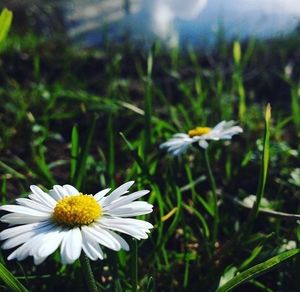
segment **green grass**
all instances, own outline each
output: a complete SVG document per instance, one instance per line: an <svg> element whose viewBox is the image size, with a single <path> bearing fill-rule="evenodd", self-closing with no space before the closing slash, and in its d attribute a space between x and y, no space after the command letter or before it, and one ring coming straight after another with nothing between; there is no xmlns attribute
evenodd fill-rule
<svg viewBox="0 0 300 292"><path fill-rule="evenodd" d="M290 174L299 166L299 57L296 52L300 44L299 36L293 35L285 39L263 42L253 40L245 43L224 44L209 54L191 49L184 51L178 49L166 50L156 43L150 52L141 51L128 44L112 44L97 50L78 50L61 40L49 41L31 34L23 36L12 34L2 48L0 59L0 179L1 203L7 203L18 197L26 195L31 184L39 184L49 190L53 184L75 183L84 193L95 193L103 188L117 186L129 180L136 180L136 189L151 189L148 199L154 206L154 212L142 218L156 225L148 240L131 242L131 252L109 253L107 259L91 264L98 284L105 291L180 291L184 289L211 291L218 289L220 279L227 284L219 292L243 283L245 291L297 291L299 287L297 272L299 262L297 250L280 255L286 241L294 240L299 248L300 233L296 221L288 217L276 217L258 210L260 201L264 197L276 211L299 214L299 187ZM34 268L31 257L21 263L5 261L9 251L1 250L1 263L31 291L53 291L57 289L83 290L85 286L81 273L79 262L71 266L61 266L58 254L48 258L42 265ZM200 125L213 126L223 119L239 121L245 133L234 137L230 143L214 142L209 144L210 176L207 171L205 155L194 148L181 157L174 158L159 149L159 145L176 132L183 132ZM256 192L258 200L249 218L249 210L235 203ZM268 101L272 107L272 118L265 122L265 107ZM247 219L251 221L251 230L241 236L243 224ZM292 74L286 75L285 69L288 64L293 66ZM291 257L283 265L269 271L269 263L270 268ZM211 188L210 174L216 185L216 190ZM21 285L12 278L11 283Z"/></svg>

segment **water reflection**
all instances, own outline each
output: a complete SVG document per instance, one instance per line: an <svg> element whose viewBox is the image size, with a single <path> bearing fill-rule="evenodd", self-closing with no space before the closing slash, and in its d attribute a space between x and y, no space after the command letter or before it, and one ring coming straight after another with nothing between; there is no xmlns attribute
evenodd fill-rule
<svg viewBox="0 0 300 292"><path fill-rule="evenodd" d="M265 38L274 37L293 31L299 23L300 17L300 7L299 0L244 0L240 2L233 0L123 0L91 0L45 1L31 0L27 1L17 0L4 0L4 5L18 11L20 15L24 11L40 11L44 13L31 13L31 18L40 27L54 26L57 30L57 24L61 23L62 29L70 39L87 46L93 46L101 44L105 35L117 39L127 35L133 40L139 40L150 45L155 38L160 38L168 45L173 46L180 44L190 43L204 47L214 45L221 28L225 39L252 37ZM48 12L48 22L44 20ZM43 16L43 22L39 21Z"/></svg>

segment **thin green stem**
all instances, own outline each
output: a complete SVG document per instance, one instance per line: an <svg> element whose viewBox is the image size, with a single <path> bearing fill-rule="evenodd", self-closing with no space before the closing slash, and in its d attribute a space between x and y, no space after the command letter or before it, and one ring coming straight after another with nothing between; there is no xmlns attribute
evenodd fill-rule
<svg viewBox="0 0 300 292"><path fill-rule="evenodd" d="M144 149L143 158L147 157L151 145L152 129L151 125L152 107L152 86L153 88L152 79L153 57L153 53L154 52L150 51L147 62L147 74L145 80L145 122L144 143Z"/></svg>
<svg viewBox="0 0 300 292"><path fill-rule="evenodd" d="M208 173L208 176L210 183L213 196L213 203L214 219L213 223L212 240L212 247L213 245L213 248L217 238L219 219L219 215L217 201L216 185L214 177L212 171L211 167L208 152L206 148L204 152L204 153L206 165Z"/></svg>
<svg viewBox="0 0 300 292"><path fill-rule="evenodd" d="M89 292L98 292L98 289L96 283L91 267L88 257L84 254L82 254L80 258L81 267L87 284Z"/></svg>
<svg viewBox="0 0 300 292"><path fill-rule="evenodd" d="M137 291L138 283L138 251L137 242L134 238L132 241L132 276L131 274L132 280L132 292L136 292Z"/></svg>

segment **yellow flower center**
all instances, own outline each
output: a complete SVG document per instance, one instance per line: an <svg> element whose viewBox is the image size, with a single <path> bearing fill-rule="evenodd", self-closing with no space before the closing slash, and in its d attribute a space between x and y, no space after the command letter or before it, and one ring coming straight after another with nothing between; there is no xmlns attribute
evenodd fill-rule
<svg viewBox="0 0 300 292"><path fill-rule="evenodd" d="M195 136L201 136L206 134L210 132L211 130L211 128L207 127L197 127L188 131L188 134L191 138Z"/></svg>
<svg viewBox="0 0 300 292"><path fill-rule="evenodd" d="M72 226L77 226L88 225L94 221L102 215L102 210L100 206L97 202L92 195L84 195L81 193L75 196L69 196L62 199L58 201L54 209L53 218L56 222L63 225Z"/></svg>

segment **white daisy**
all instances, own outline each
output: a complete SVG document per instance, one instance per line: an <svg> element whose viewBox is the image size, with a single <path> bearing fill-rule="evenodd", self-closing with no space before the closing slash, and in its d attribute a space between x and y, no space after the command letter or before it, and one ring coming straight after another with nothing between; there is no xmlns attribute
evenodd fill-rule
<svg viewBox="0 0 300 292"><path fill-rule="evenodd" d="M219 123L213 128L205 127L197 127L188 131L188 133L178 133L173 135L173 137L166 142L160 145L160 148L165 149L170 153L174 155L179 155L187 150L190 145L197 143L200 147L204 148L208 148L208 140L231 139L233 135L243 132L242 128L236 125L236 122L232 121L223 121Z"/></svg>
<svg viewBox="0 0 300 292"><path fill-rule="evenodd" d="M115 231L127 234L137 239L146 239L153 225L145 221L126 217L142 215L152 212L152 205L144 201L134 201L150 192L146 189L126 195L134 182L130 181L120 186L108 195L111 189L104 189L94 195L84 195L71 185L56 185L47 193L34 185L30 187L32 193L26 198L20 198L16 200L18 205L1 205L0 210L12 212L1 217L1 221L7 223L11 226L18 225L7 229L0 233L0 240L6 240L2 246L3 250L18 247L8 256L8 260L14 259L21 260L33 255L35 264L40 264L60 246L61 262L69 265L79 258L82 250L91 260L103 259L104 256L101 245L116 251L121 249L130 250L127 242L119 235Z"/></svg>

